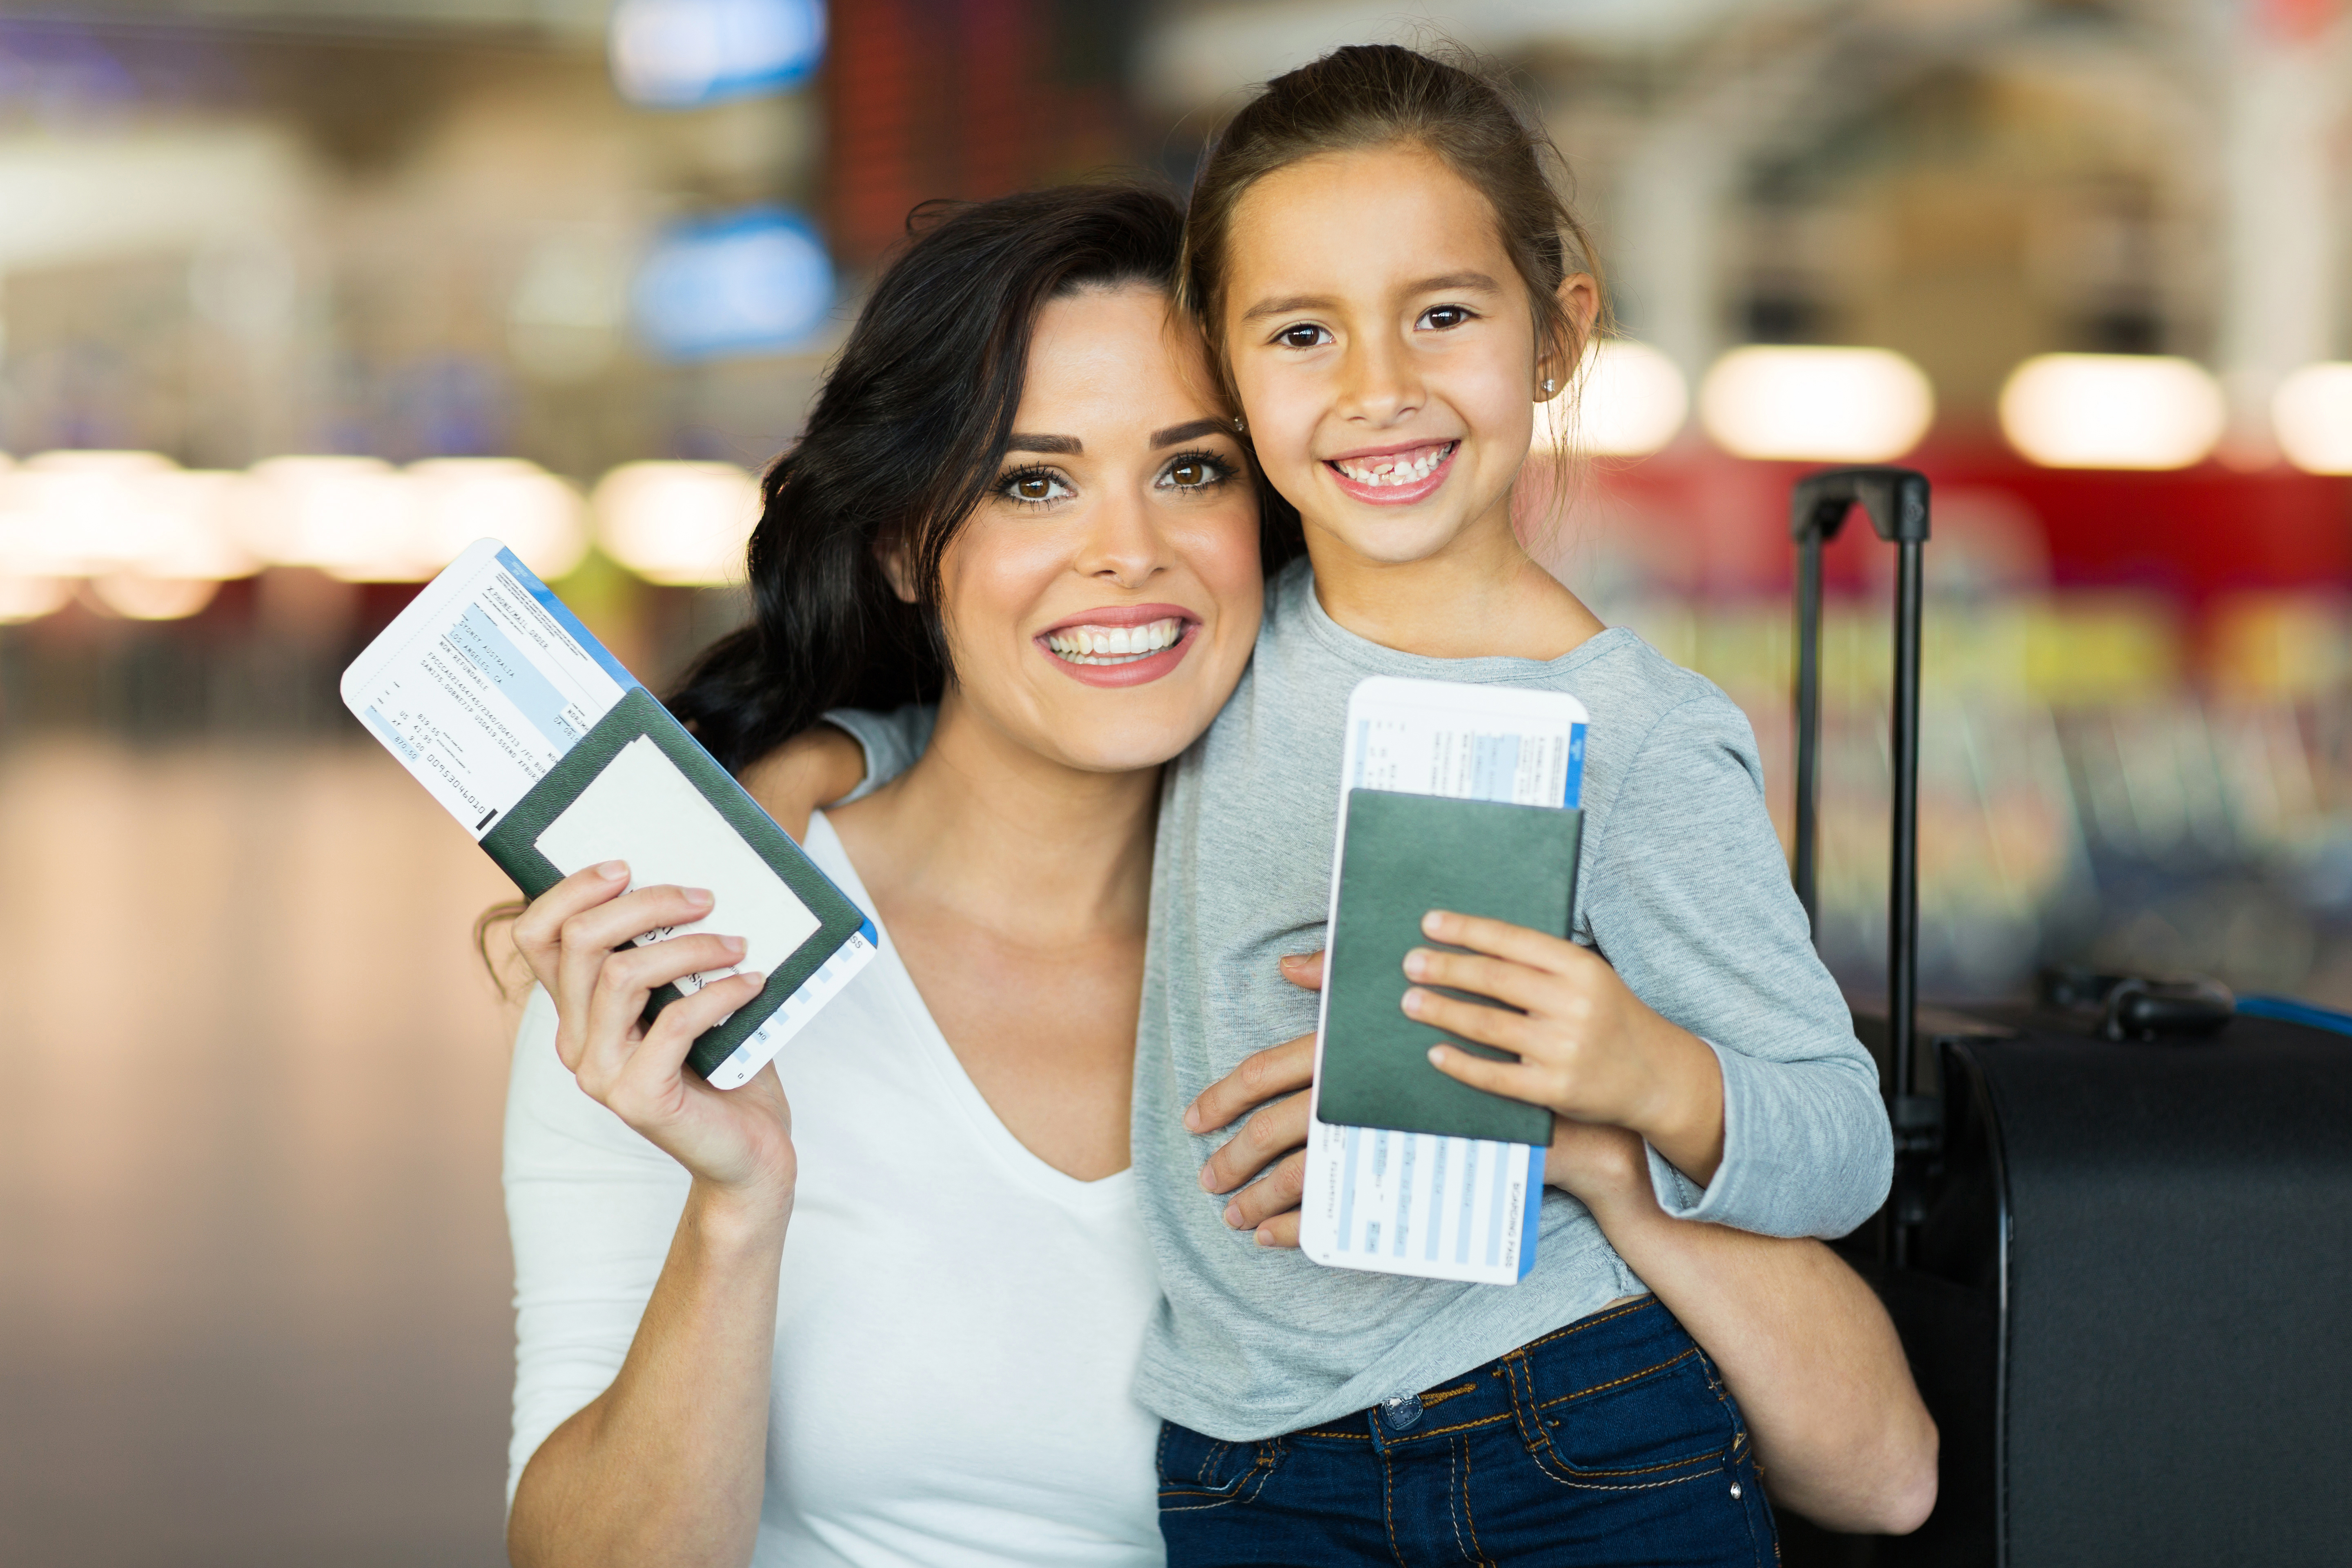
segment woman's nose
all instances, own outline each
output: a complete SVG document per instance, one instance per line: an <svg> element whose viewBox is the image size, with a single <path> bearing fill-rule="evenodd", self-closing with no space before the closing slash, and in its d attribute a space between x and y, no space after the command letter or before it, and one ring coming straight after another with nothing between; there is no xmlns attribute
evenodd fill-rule
<svg viewBox="0 0 2352 1568"><path fill-rule="evenodd" d="M1139 585L1169 563L1170 552L1167 540L1152 516L1150 508L1139 497L1123 494L1097 509L1074 566L1083 574L1106 578L1129 587Z"/></svg>

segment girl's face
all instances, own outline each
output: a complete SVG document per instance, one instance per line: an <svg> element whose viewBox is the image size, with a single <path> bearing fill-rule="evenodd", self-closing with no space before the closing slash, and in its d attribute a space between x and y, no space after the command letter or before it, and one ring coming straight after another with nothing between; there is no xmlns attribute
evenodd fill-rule
<svg viewBox="0 0 2352 1568"><path fill-rule="evenodd" d="M1263 597L1256 501L1230 420L1207 396L1212 382L1197 336L1171 321L1169 299L1155 288L1091 289L1048 303L1038 317L1010 448L995 489L951 542L942 563L941 616L955 678L953 697L986 724L1036 753L1090 772L1123 771L1156 765L1176 755L1202 732L1234 689L1256 636Z"/></svg>
<svg viewBox="0 0 2352 1568"><path fill-rule="evenodd" d="M1243 195L1233 216L1223 334L1252 443L1270 481L1298 508L1318 552L1334 545L1373 563L1402 563L1433 558L1470 534L1508 527L1508 492L1528 452L1539 376L1561 372L1538 366L1535 314L1485 197L1433 154L1408 143L1303 159L1259 180ZM1579 274L1562 286L1572 320L1589 321L1598 298L1591 279Z"/></svg>

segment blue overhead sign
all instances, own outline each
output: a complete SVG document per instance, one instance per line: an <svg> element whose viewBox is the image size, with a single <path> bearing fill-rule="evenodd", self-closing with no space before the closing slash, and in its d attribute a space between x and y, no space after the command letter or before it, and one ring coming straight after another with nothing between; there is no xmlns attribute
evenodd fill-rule
<svg viewBox="0 0 2352 1568"><path fill-rule="evenodd" d="M667 230L648 256L632 290L637 330L655 353L670 359L691 360L789 350L807 341L823 327L835 300L835 272L820 239L804 222L780 208L761 205L716 218L692 220Z"/></svg>
<svg viewBox="0 0 2352 1568"><path fill-rule="evenodd" d="M805 79L822 60L825 41L825 11L821 0L619 0L607 32L613 78L623 95L633 102L658 108L687 108L789 89Z"/></svg>

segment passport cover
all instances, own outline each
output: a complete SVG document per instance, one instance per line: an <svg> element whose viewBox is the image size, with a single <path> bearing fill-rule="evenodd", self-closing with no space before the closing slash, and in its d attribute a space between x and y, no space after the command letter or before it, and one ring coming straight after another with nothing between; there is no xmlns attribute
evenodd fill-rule
<svg viewBox="0 0 2352 1568"><path fill-rule="evenodd" d="M534 898L562 879L562 873L538 850L535 841L624 749L640 737L649 738L820 921L819 929L770 973L759 996L698 1037L687 1060L706 1079L866 922L865 916L811 861L668 711L642 687L633 687L479 842L529 898ZM646 1011L648 1019L683 994L673 984L656 990Z"/></svg>
<svg viewBox="0 0 2352 1568"><path fill-rule="evenodd" d="M1451 1037L1402 1013L1404 955L1416 946L1443 946L1423 936L1419 921L1432 909L1490 917L1566 938L1573 903L1581 825L1580 810L1359 789L1349 794L1339 874L1339 913L1330 939L1330 985L1317 1100L1318 1119L1328 1122L1545 1146L1552 1138L1549 1109L1475 1089L1440 1072L1427 1058L1428 1047L1443 1041L1496 1059L1515 1060L1509 1053ZM1502 1004L1451 990L1446 994L1487 1005Z"/></svg>

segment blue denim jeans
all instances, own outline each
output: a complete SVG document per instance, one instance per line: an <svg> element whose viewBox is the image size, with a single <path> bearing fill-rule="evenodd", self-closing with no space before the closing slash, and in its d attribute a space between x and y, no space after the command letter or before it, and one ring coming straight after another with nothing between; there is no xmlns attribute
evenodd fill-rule
<svg viewBox="0 0 2352 1568"><path fill-rule="evenodd" d="M1675 1564L1763 1568L1779 1561L1775 1531L1741 1415L1706 1355L1664 1307L1646 1298L1595 1313L1433 1389L1312 1428L1258 1442L1228 1443L1164 1422L1159 1453L1160 1523L1171 1568L1263 1564L1310 1568L1329 1564Z"/></svg>

